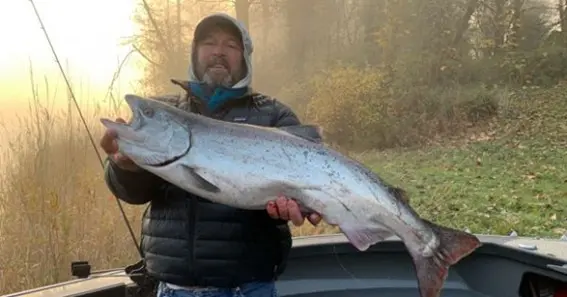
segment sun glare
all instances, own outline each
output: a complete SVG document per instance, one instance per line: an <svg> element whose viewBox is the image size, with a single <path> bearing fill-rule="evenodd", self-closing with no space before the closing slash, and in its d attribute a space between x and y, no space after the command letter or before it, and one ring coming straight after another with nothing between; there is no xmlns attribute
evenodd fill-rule
<svg viewBox="0 0 567 297"><path fill-rule="evenodd" d="M136 2L132 0L101 0L97 1L79 0L33 0L37 8L61 63L78 88L78 82L82 81L83 86L88 85L92 95L94 90L105 92L120 62L130 50L130 46L120 46L121 39L133 34L135 26L130 21ZM16 108L23 103L31 96L30 85L30 62L33 68L35 78L43 89L44 76L48 77L51 87L57 85L58 93L65 94L65 85L52 52L30 1L18 0L3 0L0 6L0 29L2 40L0 47L0 102L4 111ZM133 55L122 70L121 77L121 91L128 91L129 81L135 79L139 74Z"/></svg>

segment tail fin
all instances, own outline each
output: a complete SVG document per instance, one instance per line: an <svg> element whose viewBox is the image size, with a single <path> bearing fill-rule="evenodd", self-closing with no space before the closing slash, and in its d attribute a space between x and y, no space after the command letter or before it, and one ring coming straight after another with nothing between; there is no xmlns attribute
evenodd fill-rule
<svg viewBox="0 0 567 297"><path fill-rule="evenodd" d="M431 222L424 220L434 231L439 236L440 244L433 256L428 257L412 252L411 253L416 270L419 289L421 297L438 297L448 274L449 267L468 255L482 245L477 237L466 232L437 225Z"/></svg>

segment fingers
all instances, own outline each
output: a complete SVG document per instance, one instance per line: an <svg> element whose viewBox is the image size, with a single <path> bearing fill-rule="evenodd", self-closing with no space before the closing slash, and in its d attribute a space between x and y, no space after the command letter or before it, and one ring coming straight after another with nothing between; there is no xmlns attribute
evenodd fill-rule
<svg viewBox="0 0 567 297"><path fill-rule="evenodd" d="M106 154L111 155L116 154L118 151L118 145L116 141L117 136L118 136L116 131L112 129L107 129L102 137L100 141L100 146L102 147ZM119 117L115 119L115 122L120 123L124 123L125 125L126 121L123 118Z"/></svg>
<svg viewBox="0 0 567 297"><path fill-rule="evenodd" d="M113 129L107 129L102 137L100 141L100 145L107 155L109 155L116 164L121 168L133 171L139 170L138 166L130 159L119 152L119 148L116 139L118 135ZM126 123L126 121L120 117L116 118L115 122L120 123Z"/></svg>
<svg viewBox="0 0 567 297"><path fill-rule="evenodd" d="M283 197L278 197L275 202L277 207L277 210L279 214L279 218L285 220L291 220L294 225L299 226L303 224L304 218L301 213L298 204L294 200Z"/></svg>
<svg viewBox="0 0 567 297"><path fill-rule="evenodd" d="M272 201L267 204L266 209L270 217L274 219L280 219L288 221L292 221L295 226L300 226L304 223L305 219L303 215L297 202L292 199L289 199L285 197L279 197L274 201ZM307 218L313 225L317 225L322 219L319 214L314 213L307 216Z"/></svg>
<svg viewBox="0 0 567 297"><path fill-rule="evenodd" d="M315 226L319 224L321 222L322 218L319 214L315 213L311 213L307 218L310 223Z"/></svg>
<svg viewBox="0 0 567 297"><path fill-rule="evenodd" d="M295 226L299 226L303 224L305 219L302 214L300 210L299 206L296 201L295 201L291 199L287 200L287 209L289 217L289 218L293 223Z"/></svg>
<svg viewBox="0 0 567 297"><path fill-rule="evenodd" d="M279 219L279 215L276 203L272 201L271 201L267 204L266 209L269 215L272 219Z"/></svg>
<svg viewBox="0 0 567 297"><path fill-rule="evenodd" d="M140 167L129 158L120 153L116 153L112 155L110 155L113 160L120 168L131 171L140 171L141 169Z"/></svg>
<svg viewBox="0 0 567 297"><path fill-rule="evenodd" d="M117 136L118 136L116 132L112 129L107 129L102 137L100 141L100 145L108 156L116 153L118 152L118 146L116 140ZM120 118L116 118L115 122L122 123L126 123L125 120L119 117Z"/></svg>
<svg viewBox="0 0 567 297"><path fill-rule="evenodd" d="M111 155L117 152L118 150L118 146L116 142L117 133L113 130L109 129L104 133L100 141L100 146L102 147L106 154Z"/></svg>
<svg viewBox="0 0 567 297"><path fill-rule="evenodd" d="M115 162L115 163L122 164L127 162L131 162L129 161L131 160L122 154L118 152L114 154L113 153L112 157Z"/></svg>
<svg viewBox="0 0 567 297"><path fill-rule="evenodd" d="M284 197L279 196L275 201L276 206L278 213L278 217L283 220L289 220L289 216L287 206L287 199Z"/></svg>

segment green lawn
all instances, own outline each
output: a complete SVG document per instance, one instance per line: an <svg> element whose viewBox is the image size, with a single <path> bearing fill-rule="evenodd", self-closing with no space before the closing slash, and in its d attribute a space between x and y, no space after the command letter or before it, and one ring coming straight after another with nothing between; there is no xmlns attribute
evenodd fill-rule
<svg viewBox="0 0 567 297"><path fill-rule="evenodd" d="M521 235L559 237L567 230L567 97L561 89L532 91L506 108L509 112L497 120L492 131L493 137L450 148L439 146L403 152L390 152L367 155L362 159L388 181L407 190L411 197L411 205L423 216L441 224L463 229L467 228L476 233L507 234L513 229Z"/></svg>

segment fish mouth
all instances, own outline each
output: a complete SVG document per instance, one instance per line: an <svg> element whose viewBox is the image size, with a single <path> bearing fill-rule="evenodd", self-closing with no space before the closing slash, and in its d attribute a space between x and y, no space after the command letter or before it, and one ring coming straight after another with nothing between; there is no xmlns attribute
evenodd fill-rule
<svg viewBox="0 0 567 297"><path fill-rule="evenodd" d="M137 108L137 96L131 95L126 95L125 100L132 114L132 116L128 122L124 123L114 121L108 118L101 118L100 120L103 125L108 129L114 130L119 133L123 139L125 137L133 140L137 139L134 132L140 128L142 124L143 113Z"/></svg>
<svg viewBox="0 0 567 297"><path fill-rule="evenodd" d="M125 128L131 128L131 122L133 122L133 120L129 123L123 123L114 121L108 118L101 118L100 121L107 129L109 129L121 131Z"/></svg>
<svg viewBox="0 0 567 297"><path fill-rule="evenodd" d="M139 126L140 120L135 117L128 123L116 122L107 118L101 118L100 121L107 129L111 129L117 132L120 136L120 138L127 139L134 141L144 141L136 135L136 128L134 127Z"/></svg>

